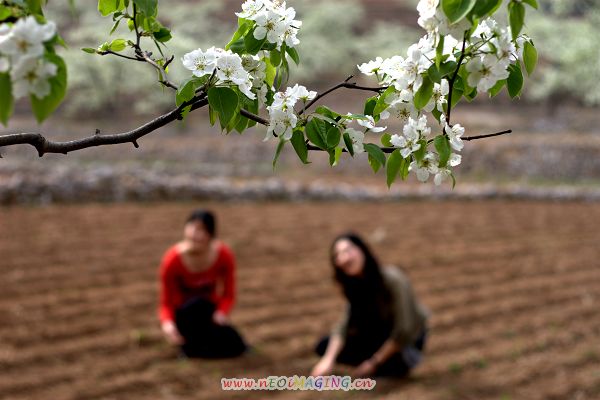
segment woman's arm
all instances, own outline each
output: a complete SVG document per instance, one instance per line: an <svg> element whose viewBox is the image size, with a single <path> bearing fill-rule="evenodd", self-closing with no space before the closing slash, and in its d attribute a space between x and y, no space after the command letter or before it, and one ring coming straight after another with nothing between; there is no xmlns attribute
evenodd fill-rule
<svg viewBox="0 0 600 400"><path fill-rule="evenodd" d="M184 339L178 330L175 321L175 302L180 294L180 290L174 270L173 258L171 253L167 252L162 261L159 270L160 288L159 311L159 318L161 322L161 329L166 340L173 345L180 345L184 343Z"/></svg>
<svg viewBox="0 0 600 400"><path fill-rule="evenodd" d="M223 265L220 276L223 284L223 293L219 298L215 312L213 315L213 321L217 324L222 325L229 324L228 315L232 308L235 302L235 294L236 290L235 273L236 265L235 258L231 250L226 245L222 244L220 245L224 247L218 251L223 251Z"/></svg>
<svg viewBox="0 0 600 400"><path fill-rule="evenodd" d="M335 364L335 361L342 348L344 344L344 341L342 336L338 334L333 334L330 338L327 348L324 354L320 360L313 368L311 372L311 376L322 376L327 375L331 373Z"/></svg>
<svg viewBox="0 0 600 400"><path fill-rule="evenodd" d="M388 360L392 355L400 350L400 347L394 339L388 338L383 344L370 358L364 361L355 369L354 374L356 376L366 376L373 375L378 367Z"/></svg>

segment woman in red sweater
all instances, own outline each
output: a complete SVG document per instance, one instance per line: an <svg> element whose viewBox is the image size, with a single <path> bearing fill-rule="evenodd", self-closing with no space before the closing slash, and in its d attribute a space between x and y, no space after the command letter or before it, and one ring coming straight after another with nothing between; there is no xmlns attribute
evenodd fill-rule
<svg viewBox="0 0 600 400"><path fill-rule="evenodd" d="M230 324L228 316L235 301L235 259L229 247L215 237L215 218L211 212L204 210L196 210L188 218L184 227L183 240L169 248L164 255L160 267L160 294L159 315L162 331L167 341L174 345L180 345L185 356L211 358L234 357L243 353L247 347L240 335Z"/></svg>

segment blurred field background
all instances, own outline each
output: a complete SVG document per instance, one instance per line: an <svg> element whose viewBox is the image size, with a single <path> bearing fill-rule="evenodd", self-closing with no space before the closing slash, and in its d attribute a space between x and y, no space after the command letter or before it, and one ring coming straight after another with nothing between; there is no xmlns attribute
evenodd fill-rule
<svg viewBox="0 0 600 400"><path fill-rule="evenodd" d="M600 1L541 1L539 13L528 11L527 29L541 56L537 72L526 83L522 99L511 103L506 96L459 104L454 116L471 135L513 129L511 136L466 143L455 189L408 181L387 190L384 173L374 174L365 160L346 157L333 169L322 155L310 154L312 164L304 167L289 146L273 171L274 141L263 143L264 129L226 136L211 128L203 109L139 140L140 148L118 145L38 158L32 147L0 149L0 310L0 399L208 399L233 397L220 389L220 377L307 374L316 359L311 350L316 340L328 331L343 305L331 280L327 256L329 241L342 230L354 229L367 236L384 262L402 265L412 278L419 296L432 311L432 333L425 361L411 380L400 382L381 380L371 398L408 399L594 399L600 398L599 316L597 312L600 198L600 51L598 31ZM255 355L232 361L182 361L161 339L155 314L158 262L163 251L180 237L181 224L190 209L198 206L212 207L220 218L222 238L232 246L239 260L239 302L232 319L258 350ZM93 2L77 1L74 14L65 2L51 2L47 13L64 28L70 87L66 103L41 127L35 124L25 103L18 104L16 117L1 132L41 132L57 140L130 130L174 106L173 95L157 87L153 70L115 58L92 56L79 50L106 42L111 21L100 18ZM421 36L414 1L375 0L292 1L304 23L300 38L301 67L292 71L291 79L319 92L355 73L360 83L374 84L358 75L356 65L378 56L404 55L408 45ZM176 57L171 72L173 82L186 76L177 59L194 48L224 45L232 34L240 1L162 1L159 19L172 28L175 38L168 47ZM363 398L366 393L254 393L236 393L238 398ZM325 103L338 111L361 112L364 93L349 91L328 97ZM319 55L331 45L327 58Z"/></svg>

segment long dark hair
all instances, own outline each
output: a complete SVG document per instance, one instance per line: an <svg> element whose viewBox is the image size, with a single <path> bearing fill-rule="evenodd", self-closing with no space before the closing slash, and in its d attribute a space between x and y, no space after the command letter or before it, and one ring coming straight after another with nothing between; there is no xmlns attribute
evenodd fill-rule
<svg viewBox="0 0 600 400"><path fill-rule="evenodd" d="M376 321L374 319L383 319L382 312L384 304L389 303L391 295L386 287L382 276L379 262L364 240L359 236L352 232L348 232L336 237L331 246L330 253L331 261L334 271L334 278L341 286L345 296L349 301L351 311L349 325L367 325ZM346 275L342 269L336 266L334 248L337 242L344 239L349 241L357 247L364 254L364 263L362 276L358 277L350 276Z"/></svg>

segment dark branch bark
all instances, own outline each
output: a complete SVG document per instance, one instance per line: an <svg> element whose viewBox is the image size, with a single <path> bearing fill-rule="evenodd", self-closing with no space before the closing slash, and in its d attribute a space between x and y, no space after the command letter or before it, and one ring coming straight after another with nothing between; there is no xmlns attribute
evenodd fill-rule
<svg viewBox="0 0 600 400"><path fill-rule="evenodd" d="M488 138L503 135L512 133L512 130L506 130L504 131L498 132L490 134L486 134L460 138L464 141L469 141ZM382 147L381 150L385 153L391 153L398 148L392 147ZM324 151L324 150L311 144L307 144L308 150L315 151ZM342 152L347 152L347 150L343 148Z"/></svg>
<svg viewBox="0 0 600 400"><path fill-rule="evenodd" d="M324 97L332 92L341 88L353 89L357 90L370 91L380 93L386 90L386 87L368 87L360 86L353 82L348 81L354 77L351 74L344 82L340 83L322 93L318 95L304 107L304 109L299 112L298 111L298 115L302 115L304 111L308 110L311 106Z"/></svg>
<svg viewBox="0 0 600 400"><path fill-rule="evenodd" d="M463 39L461 54L458 61L456 69L449 83L449 90L447 106L447 111L446 120L447 124L451 126L450 121L452 106L452 97L453 91L452 89L456 80L462 63L465 57L465 50L467 38L466 39L466 35Z"/></svg>
<svg viewBox="0 0 600 400"><path fill-rule="evenodd" d="M58 142L50 141L40 134L34 133L22 133L3 135L0 136L0 147L18 144L28 144L36 148L40 157L47 153L59 153L66 154L69 152L91 147L127 143L131 143L138 148L137 140L142 137L178 119L180 119L184 108L191 105L191 111L204 107L208 104L207 98L200 98L185 104L131 131L127 132L105 135L101 135L98 131L92 136L81 139L63 142Z"/></svg>

